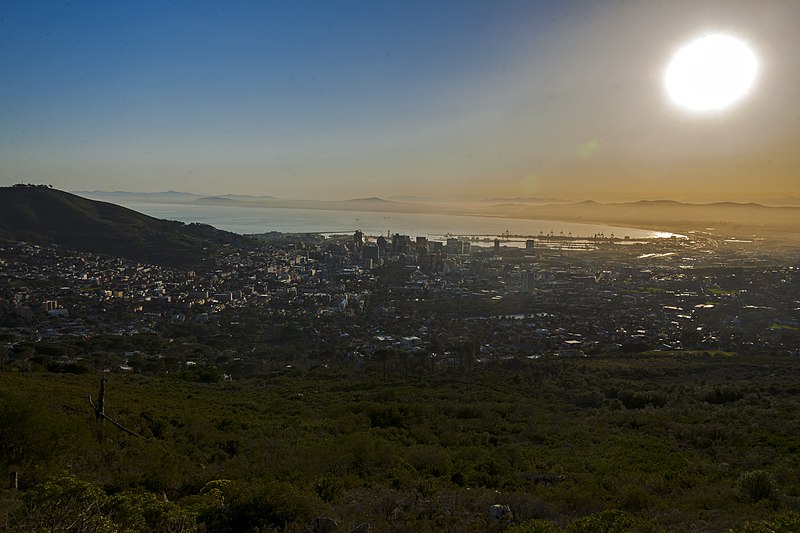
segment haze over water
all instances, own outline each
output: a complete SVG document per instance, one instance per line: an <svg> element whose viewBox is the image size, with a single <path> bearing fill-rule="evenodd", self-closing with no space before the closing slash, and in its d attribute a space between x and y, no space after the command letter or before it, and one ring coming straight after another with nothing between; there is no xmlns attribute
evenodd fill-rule
<svg viewBox="0 0 800 533"><path fill-rule="evenodd" d="M536 236L540 234L569 235L576 237L590 237L596 234L613 235L617 237L645 238L670 237L670 233L606 225L509 218L439 214L380 213L376 212L285 208L185 205L128 202L127 207L157 218L209 224L220 229L242 234L253 234L274 231L288 233L350 233L359 229L369 236L375 236L389 232L408 235L412 237L425 236L431 239L442 239L446 234L470 236L497 236L507 231L512 235L525 235Z"/></svg>

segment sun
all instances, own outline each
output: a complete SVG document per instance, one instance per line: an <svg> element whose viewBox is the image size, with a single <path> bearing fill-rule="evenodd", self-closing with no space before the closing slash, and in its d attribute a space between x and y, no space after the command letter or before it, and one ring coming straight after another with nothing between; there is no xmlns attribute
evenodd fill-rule
<svg viewBox="0 0 800 533"><path fill-rule="evenodd" d="M749 46L739 39L723 34L713 34L701 37L688 43L678 50L666 69L664 81L667 92L673 102L692 111L716 111L729 107L746 94L754 83L758 69L757 58Z"/></svg>

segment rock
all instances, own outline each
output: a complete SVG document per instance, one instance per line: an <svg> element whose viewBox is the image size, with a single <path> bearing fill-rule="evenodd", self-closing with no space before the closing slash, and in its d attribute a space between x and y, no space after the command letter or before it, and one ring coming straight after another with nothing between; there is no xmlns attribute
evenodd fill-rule
<svg viewBox="0 0 800 533"><path fill-rule="evenodd" d="M505 505L497 504L493 504L489 509L489 518L491 522L495 522L499 521L503 519L507 516L511 516L511 510L509 506Z"/></svg>

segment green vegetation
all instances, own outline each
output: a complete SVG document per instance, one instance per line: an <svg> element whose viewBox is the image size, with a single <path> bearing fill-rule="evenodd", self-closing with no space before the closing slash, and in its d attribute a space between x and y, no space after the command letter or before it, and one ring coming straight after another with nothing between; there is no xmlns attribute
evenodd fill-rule
<svg viewBox="0 0 800 533"><path fill-rule="evenodd" d="M710 288L709 291L712 294L718 296L732 296L738 294L738 291L734 290L726 290L718 288Z"/></svg>
<svg viewBox="0 0 800 533"><path fill-rule="evenodd" d="M731 357L736 355L736 353L719 350L649 350L640 353L644 356L692 356L715 357Z"/></svg>
<svg viewBox="0 0 800 533"><path fill-rule="evenodd" d="M782 324L772 324L769 329L776 330L777 330L800 331L800 328L798 327L791 326Z"/></svg>
<svg viewBox="0 0 800 533"><path fill-rule="evenodd" d="M85 395L96 396L99 374L2 371L0 380L0 480L18 472L19 490L0 488L0 530L21 531L86 531L303 531L310 519L322 516L336 519L342 531L368 521L373 531L507 531L511 532L656 531L797 531L800 494L799 360L787 357L713 357L675 354L668 356L605 357L570 360L502 361L465 370L422 371L375 360L363 369L287 368L256 379L225 381L110 374L106 394L106 415L142 436L138 438L97 421ZM495 503L510 506L511 515L491 524L487 510Z"/></svg>

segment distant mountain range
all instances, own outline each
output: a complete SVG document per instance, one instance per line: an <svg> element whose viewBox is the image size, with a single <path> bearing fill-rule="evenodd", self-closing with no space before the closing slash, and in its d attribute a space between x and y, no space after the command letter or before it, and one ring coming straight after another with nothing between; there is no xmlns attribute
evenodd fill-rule
<svg viewBox="0 0 800 533"><path fill-rule="evenodd" d="M170 191L160 192L138 192L116 191L106 191L97 190L93 191L74 191L71 193L85 198L103 200L121 200L137 202L172 203L189 203L203 196L194 193Z"/></svg>
<svg viewBox="0 0 800 533"><path fill-rule="evenodd" d="M390 200L374 197L345 200L295 200L264 196L232 195L204 196L186 192L138 193L94 191L79 193L89 197L114 201L134 207L136 203L150 202L232 207L331 210L395 213L429 213L535 219L607 224L682 233L707 228L714 228L727 234L745 236L763 235L795 240L800 238L800 206L787 205L800 198L785 198L770 205L731 202L689 203L663 199L626 202L602 203L594 201L570 202L562 199L533 197L489 198L478 201L439 201L419 196L394 197Z"/></svg>
<svg viewBox="0 0 800 533"><path fill-rule="evenodd" d="M257 196L228 194L211 196L185 192L168 191L162 192L138 192L116 191L73 191L73 194L90 199L105 200L110 200L145 203L174 203L178 204L193 203L199 203L219 201L254 202L277 199L272 196Z"/></svg>
<svg viewBox="0 0 800 533"><path fill-rule="evenodd" d="M202 224L185 224L181 222L160 220L114 204L86 199L69 193L42 186L0 187L0 240L21 240L42 244L56 244L80 250L106 254L144 262L189 267L201 265L216 249L226 244L246 245L251 242L247 238ZM187 193L173 193L182 197Z"/></svg>
<svg viewBox="0 0 800 533"><path fill-rule="evenodd" d="M136 193L120 191L74 191L76 195L91 199L115 202L135 207L136 203L147 203L241 207L264 207L327 210L380 211L389 210L396 212L418 212L422 207L413 203L388 200L377 197L356 198L347 200L302 200L283 199L272 196L255 196L230 194L210 196L191 193L174 191L147 193Z"/></svg>
<svg viewBox="0 0 800 533"><path fill-rule="evenodd" d="M559 199L558 198L536 197L496 197L494 198L488 198L481 200L481 202L490 203L511 203L534 204L556 204L571 203L567 200Z"/></svg>
<svg viewBox="0 0 800 533"><path fill-rule="evenodd" d="M770 200L765 202L766 204L774 206L800 206L800 197L782 197L784 198Z"/></svg>
<svg viewBox="0 0 800 533"><path fill-rule="evenodd" d="M517 204L495 204L472 210L474 214L536 219L608 224L685 234L696 231L709 231L716 234L744 237L762 237L787 241L797 241L800 237L800 207L776 207L753 203L720 202L701 204L685 203L668 200L645 200L623 203L600 203L589 200L584 202L543 205Z"/></svg>

